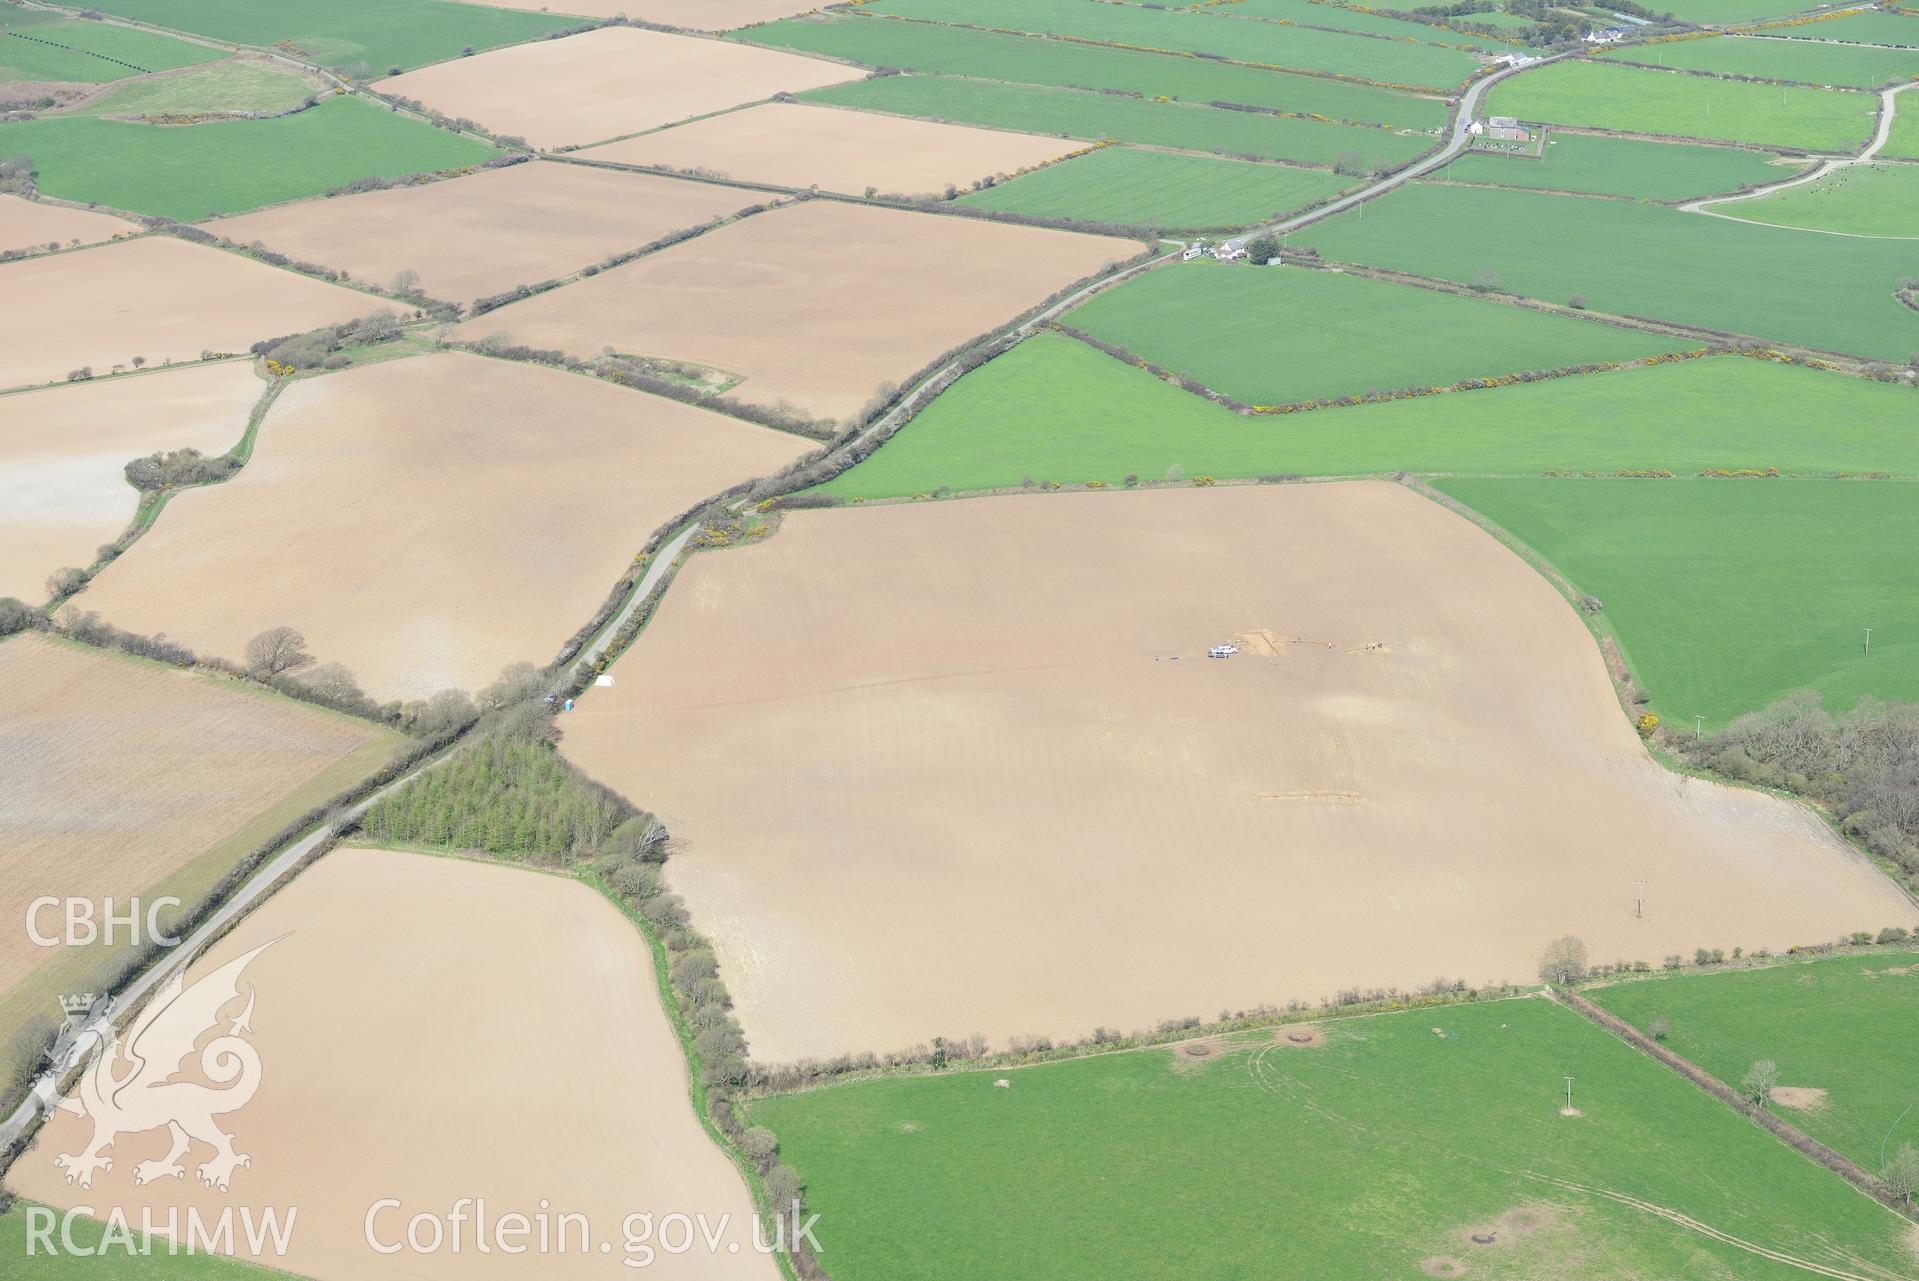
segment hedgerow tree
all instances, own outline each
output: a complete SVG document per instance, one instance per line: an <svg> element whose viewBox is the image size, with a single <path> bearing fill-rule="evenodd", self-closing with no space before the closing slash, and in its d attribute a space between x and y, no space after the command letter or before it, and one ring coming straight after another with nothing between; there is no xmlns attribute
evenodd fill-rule
<svg viewBox="0 0 1919 1281"><path fill-rule="evenodd" d="M1759 1060L1752 1064L1741 1079L1739 1086L1739 1094L1751 1106L1757 1108L1769 1101L1773 1090L1778 1086L1779 1072L1776 1062L1769 1060Z"/></svg>
<svg viewBox="0 0 1919 1281"><path fill-rule="evenodd" d="M1548 944L1542 956L1539 968L1539 976L1548 983L1566 984L1584 978L1587 972L1587 948L1576 936L1563 936Z"/></svg>
<svg viewBox="0 0 1919 1281"><path fill-rule="evenodd" d="M244 660L247 671L258 679L268 679L312 666L316 660L306 650L304 637L292 627L280 626L263 631L251 639L245 647Z"/></svg>

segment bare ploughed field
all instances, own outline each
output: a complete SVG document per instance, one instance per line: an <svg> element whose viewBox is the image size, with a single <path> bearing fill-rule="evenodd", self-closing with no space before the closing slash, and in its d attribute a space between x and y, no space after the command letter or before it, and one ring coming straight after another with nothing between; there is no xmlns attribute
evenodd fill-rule
<svg viewBox="0 0 1919 1281"><path fill-rule="evenodd" d="M814 446L797 437L561 371L453 352L374 364L293 384L267 413L248 466L230 482L178 495L149 533L95 579L79 604L132 631L161 632L199 652L238 659L250 637L271 626L294 626L320 663L342 663L374 698L421 696L449 686L477 690L513 661L548 662L572 633L591 618L633 557L662 522L739 481L775 471Z"/></svg>
<svg viewBox="0 0 1919 1281"><path fill-rule="evenodd" d="M819 5L805 0L566 0L562 6L538 6L536 0L470 0L488 6L527 9L540 8L603 19L624 15L642 21L701 31L723 31L811 11Z"/></svg>
<svg viewBox="0 0 1919 1281"><path fill-rule="evenodd" d="M591 144L788 92L795 93L860 78L860 69L819 59L721 41L619 26L556 39L532 42L445 62L378 82L381 93L416 100L447 115L471 119L500 135L517 135L539 149Z"/></svg>
<svg viewBox="0 0 1919 1281"><path fill-rule="evenodd" d="M31 201L11 194L0 194L0 252L23 250L45 251L50 242L65 246L76 239L84 244L107 240L117 234L139 231L133 223L115 216L38 201Z"/></svg>
<svg viewBox="0 0 1919 1281"><path fill-rule="evenodd" d="M313 792L280 822L291 821L385 764L399 738L367 723L210 677L26 634L0 642L0 923L0 992L10 991L41 964L69 958L66 950L33 946L23 925L28 904L41 895L120 899L148 891L290 798ZM48 911L38 923L44 933L59 933L59 914ZM44 1014L54 994L48 992L29 1013ZM216 880L224 867L208 870L202 889ZM230 864L251 847L231 851Z"/></svg>
<svg viewBox="0 0 1919 1281"><path fill-rule="evenodd" d="M771 103L719 115L581 152L584 158L685 170L704 170L737 180L855 194L874 188L880 194L917 195L941 193L950 183L964 189L978 180L1052 162L1084 145L1073 141L800 104Z"/></svg>
<svg viewBox="0 0 1919 1281"><path fill-rule="evenodd" d="M199 1184L195 1172L216 1150L195 1142L176 1177L135 1185L134 1167L168 1154L165 1129L122 1135L111 1148L112 1170L94 1174L90 1191L66 1184L54 1156L81 1153L91 1132L87 1121L57 1112L7 1176L11 1188L57 1206L89 1205L101 1217L117 1207L138 1225L141 1206L198 1211L210 1225L223 1211L298 1207L289 1250L260 1261L321 1281L463 1278L778 1278L773 1263L752 1250L752 1206L739 1174L711 1141L688 1106L685 1060L660 1005L651 952L617 908L580 882L516 868L378 850L337 849L251 915L188 970L190 985L266 944L247 964L218 1024L224 1032L252 993L250 1042L259 1064L256 1094L215 1121L252 1164L232 1171L225 1194ZM701 1245L682 1256L659 1252L642 1272L624 1265L622 1220L633 1213L704 1215L710 1227L728 1221L717 1256ZM518 1256L476 1249L474 1217L481 1199L490 1225L515 1212L553 1225L547 1250L529 1233ZM432 1215L446 1235L436 1253L404 1248L409 1218ZM562 1249L558 1214L585 1215L590 1251L572 1226ZM457 1253L445 1217L458 1208L468 1216ZM375 1241L403 1244L399 1254L379 1254L365 1241L370 1210ZM185 1079L204 1081L191 1054Z"/></svg>
<svg viewBox="0 0 1919 1281"><path fill-rule="evenodd" d="M1139 252L1135 241L823 201L808 201L751 217L601 275L466 321L458 333L468 340L501 333L516 342L593 357L609 346L622 353L675 358L742 373L747 380L734 395L764 405L786 400L816 417L849 418L873 397L882 382L904 380L939 354L994 328L1072 282Z"/></svg>
<svg viewBox="0 0 1919 1281"><path fill-rule="evenodd" d="M694 558L616 675L562 721L568 758L664 817L680 843L666 874L717 951L757 1060L898 1048L939 1035L1073 1035L1371 986L1530 978L1549 939L1577 933L1600 959L1657 959L1698 946L1784 946L1919 919L1911 903L1801 806L1664 772L1646 753L1617 705L1597 650L1570 607L1528 566L1471 523L1389 482L994 498L791 514L767 543ZM1238 638L1243 652L1215 662L1207 648ZM1646 918L1634 919L1635 879L1647 881Z"/></svg>
<svg viewBox="0 0 1919 1281"><path fill-rule="evenodd" d="M210 457L224 453L242 439L251 409L266 389L248 361L232 361L20 393L0 400L0 512L0 594L38 603L46 597L45 579L56 568L91 566L101 545L119 537L137 510L139 493L124 479L125 464L156 451L193 448Z"/></svg>
<svg viewBox="0 0 1919 1281"><path fill-rule="evenodd" d="M217 250L160 235L0 265L0 389L63 379L71 370L90 365L97 376L140 355L150 364L199 359L203 351L245 352L253 342L391 309L383 300Z"/></svg>
<svg viewBox="0 0 1919 1281"><path fill-rule="evenodd" d="M386 285L401 271L415 270L429 296L461 302L566 275L613 254L639 248L672 232L698 225L758 202L753 193L716 185L536 160L457 179L332 199L297 202L219 222L217 230L241 244L259 243L294 257L349 271L355 278Z"/></svg>

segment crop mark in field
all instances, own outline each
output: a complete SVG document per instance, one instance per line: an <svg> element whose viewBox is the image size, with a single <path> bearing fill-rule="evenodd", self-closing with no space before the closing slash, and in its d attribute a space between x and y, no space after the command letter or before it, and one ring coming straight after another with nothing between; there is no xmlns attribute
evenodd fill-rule
<svg viewBox="0 0 1919 1281"><path fill-rule="evenodd" d="M1320 790L1296 790L1292 791L1262 792L1256 794L1255 799L1262 801L1296 801L1335 804L1362 804L1365 800L1364 796L1356 792Z"/></svg>
<svg viewBox="0 0 1919 1281"><path fill-rule="evenodd" d="M1390 653L1393 647L1384 641L1356 642L1316 639L1279 633L1269 628L1252 628L1234 635L1233 640L1247 654L1262 657L1281 657L1287 647L1298 646L1331 651L1343 648L1349 654L1377 654Z"/></svg>
<svg viewBox="0 0 1919 1281"><path fill-rule="evenodd" d="M1550 1176L1528 1171L1526 1177L1571 1191L1607 1199L1664 1220L1715 1241L1796 1269L1840 1281L1906 1281L1898 1274L1828 1244L1821 1248L1867 1271L1857 1272L1789 1254L1745 1240L1672 1209L1609 1189L1593 1187Z"/></svg>

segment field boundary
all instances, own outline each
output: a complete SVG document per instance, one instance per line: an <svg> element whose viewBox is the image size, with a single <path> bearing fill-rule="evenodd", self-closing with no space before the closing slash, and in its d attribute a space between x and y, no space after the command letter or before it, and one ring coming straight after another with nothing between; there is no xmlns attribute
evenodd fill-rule
<svg viewBox="0 0 1919 1281"><path fill-rule="evenodd" d="M1427 477L1401 472L1394 479L1481 528L1532 567L1567 601L1599 646L1622 711L1633 721L1646 703L1639 698L1644 692L1633 679L1630 652L1604 615L1581 607L1585 595L1547 557L1482 513L1428 483ZM1801 805L1824 823L1836 840L1858 859L1871 866L1915 906L1919 906L1919 891L1894 864L1864 846L1823 803L1814 797L1721 774L1688 761L1662 743L1659 733L1645 739L1646 747L1656 761L1669 772L1731 788L1760 793Z"/></svg>
<svg viewBox="0 0 1919 1281"><path fill-rule="evenodd" d="M1548 987L1550 996L1634 1049L1640 1051L1768 1131L1795 1150L1848 1182L1857 1190L1910 1222L1919 1220L1883 1182L1831 1148L1814 1139L1762 1107L1748 1107L1743 1099L1724 1082L1642 1033L1622 1019L1565 987Z"/></svg>

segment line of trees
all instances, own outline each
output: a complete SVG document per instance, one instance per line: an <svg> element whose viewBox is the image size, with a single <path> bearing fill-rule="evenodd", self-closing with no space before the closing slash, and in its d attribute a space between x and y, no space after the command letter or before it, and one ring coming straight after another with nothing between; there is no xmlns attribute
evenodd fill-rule
<svg viewBox="0 0 1919 1281"><path fill-rule="evenodd" d="M1843 829L1896 867L1914 884L1919 886L1919 705L1863 697L1853 710L1836 715L1826 712L1816 691L1802 690L1737 719L1716 734L1702 738L1684 734L1667 736L1667 744L1691 763L1738 780L1787 790L1817 801L1841 819Z"/></svg>

